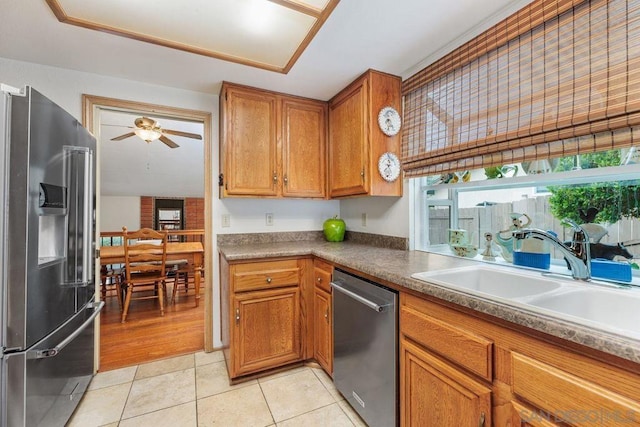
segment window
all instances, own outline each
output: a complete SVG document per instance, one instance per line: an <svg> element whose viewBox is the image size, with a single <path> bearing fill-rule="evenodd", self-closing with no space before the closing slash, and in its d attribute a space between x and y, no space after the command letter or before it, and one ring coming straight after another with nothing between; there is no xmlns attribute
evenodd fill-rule
<svg viewBox="0 0 640 427"><path fill-rule="evenodd" d="M586 155L554 159L548 162L552 169L540 175L536 165L530 163L510 165L519 168L516 177L488 178L486 169L471 170L471 182L445 183L451 174L411 179L410 189L413 205L414 224L411 238L413 249L450 254L448 229L466 229L472 245L479 249L476 258L480 260L485 246L485 233L492 233L494 241L493 250L499 256L503 249L498 237L508 240L514 215L527 226L555 232L561 241L571 240L573 230L561 224L561 219L567 217L585 226L593 243L601 243L596 249L604 251L606 257L617 255L618 260L640 258L640 164L633 163L635 149L621 151L614 150ZM562 264L562 256L551 250L551 257ZM628 252L618 249L618 243L622 243ZM498 256L499 263L506 257ZM628 164L619 167L620 162ZM596 256L604 254L597 251Z"/></svg>

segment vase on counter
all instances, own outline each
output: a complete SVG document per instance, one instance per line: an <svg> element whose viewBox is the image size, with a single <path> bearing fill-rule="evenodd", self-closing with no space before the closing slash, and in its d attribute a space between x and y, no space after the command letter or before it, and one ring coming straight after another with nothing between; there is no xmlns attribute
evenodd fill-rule
<svg viewBox="0 0 640 427"><path fill-rule="evenodd" d="M532 221L530 217L525 213L512 212L509 215L511 219L511 224L508 229L499 231L500 232L495 233L495 240L499 245L502 252L502 257L508 262L513 262L513 238L512 233L516 230L528 227Z"/></svg>

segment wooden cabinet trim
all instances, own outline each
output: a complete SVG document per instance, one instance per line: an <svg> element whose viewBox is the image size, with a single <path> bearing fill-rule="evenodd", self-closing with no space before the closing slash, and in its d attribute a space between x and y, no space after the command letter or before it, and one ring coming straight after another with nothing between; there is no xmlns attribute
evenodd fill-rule
<svg viewBox="0 0 640 427"><path fill-rule="evenodd" d="M611 364L607 361L577 352L573 349L563 347L555 342L551 343L544 340L544 336L533 336L519 329L525 329L516 325L512 328L505 326L503 322L499 324L460 310L450 303L444 301L438 302L422 298L400 291L400 297L401 305L415 306L411 301L421 301L420 311L425 311L431 316L468 331L492 340L495 354L514 351L536 359L577 376L587 379L605 388L616 390L621 394L633 398L640 395L640 365L629 366L632 370ZM496 367L494 375L500 374L502 368ZM501 378L508 382L509 378Z"/></svg>
<svg viewBox="0 0 640 427"><path fill-rule="evenodd" d="M332 278L332 272L318 267L314 267L314 284L316 287L321 289L328 293L331 293L331 285L330 285Z"/></svg>
<svg viewBox="0 0 640 427"><path fill-rule="evenodd" d="M564 415L570 425L587 427L599 424L613 427L635 425L640 424L640 404L632 400L583 379L544 363L516 352L512 352L512 387L514 393L542 410L550 412L561 420Z"/></svg>
<svg viewBox="0 0 640 427"><path fill-rule="evenodd" d="M440 354L455 363L488 381L492 381L492 368L493 362L492 341L439 320L411 307L403 306L400 312L400 326L401 334L408 336L413 340L418 342L425 347Z"/></svg>
<svg viewBox="0 0 640 427"><path fill-rule="evenodd" d="M516 401L511 401L511 420L513 426L540 427L560 427L559 425L549 420L552 418L542 413L535 409Z"/></svg>
<svg viewBox="0 0 640 427"><path fill-rule="evenodd" d="M287 286L297 286L300 281L300 267L297 260L287 260L285 261L271 261L247 264L240 264L231 266L231 272L233 279L233 288L234 292L240 292L263 289L268 289Z"/></svg>

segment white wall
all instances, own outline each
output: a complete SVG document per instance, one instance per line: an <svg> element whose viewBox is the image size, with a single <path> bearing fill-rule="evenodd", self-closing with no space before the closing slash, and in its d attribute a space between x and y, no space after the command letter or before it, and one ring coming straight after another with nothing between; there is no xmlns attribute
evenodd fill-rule
<svg viewBox="0 0 640 427"><path fill-rule="evenodd" d="M124 225L130 230L135 230L140 228L140 197L135 196L100 196L100 231L121 231Z"/></svg>
<svg viewBox="0 0 640 427"><path fill-rule="evenodd" d="M406 179L404 183L403 197L367 197L348 199L342 200L340 204L340 214L342 219L346 221L347 230L407 238L409 237L409 185ZM366 226L362 226L362 216L363 212L367 215Z"/></svg>
<svg viewBox="0 0 640 427"><path fill-rule="evenodd" d="M0 82L17 87L31 85L58 104L80 120L81 116L81 95L86 94L212 112L212 139L211 143L212 163L211 173L213 184L217 184L219 159L218 145L218 96L214 95L143 83L129 80L11 60L0 57ZM324 219L340 213L339 201L271 200L266 199L244 200L221 200L217 198L217 187L213 187L214 195L212 204L213 220L213 253L207 255L213 258L214 271L210 272L213 282L214 313L213 315L214 347L221 346L219 322L219 292L216 235L220 233L235 233L320 230ZM231 226L227 228L221 228L221 213L231 213ZM264 216L267 212L274 213L274 226L265 226Z"/></svg>

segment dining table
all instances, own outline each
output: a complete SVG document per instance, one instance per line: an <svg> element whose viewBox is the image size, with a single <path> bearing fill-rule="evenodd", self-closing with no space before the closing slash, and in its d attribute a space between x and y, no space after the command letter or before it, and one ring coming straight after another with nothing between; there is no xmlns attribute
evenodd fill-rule
<svg viewBox="0 0 640 427"><path fill-rule="evenodd" d="M199 306L200 295L201 273L203 269L204 248L201 242L174 242L172 243L167 243L167 253L166 257L167 261L174 260L185 259L193 266L194 272L195 298L195 306ZM124 246L102 246L100 249L100 262L102 266L114 264L125 264ZM159 254L162 249L158 249Z"/></svg>

